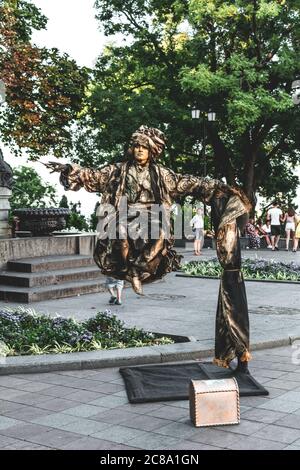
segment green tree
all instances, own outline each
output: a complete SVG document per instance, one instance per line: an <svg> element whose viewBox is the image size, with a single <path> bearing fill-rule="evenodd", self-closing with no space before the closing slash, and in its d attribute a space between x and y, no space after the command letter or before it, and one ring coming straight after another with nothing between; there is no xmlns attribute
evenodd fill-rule
<svg viewBox="0 0 300 470"><path fill-rule="evenodd" d="M55 188L42 180L38 173L33 168L26 166L21 166L14 169L13 173L14 175L14 185L12 191L12 195L10 202L12 210L20 208L49 207L57 206L57 196Z"/></svg>
<svg viewBox="0 0 300 470"><path fill-rule="evenodd" d="M63 195L59 203L59 207L62 208L69 208L69 205L68 200L66 195Z"/></svg>
<svg viewBox="0 0 300 470"><path fill-rule="evenodd" d="M71 204L71 212L69 216L68 217L67 223L67 227L71 228L72 227L81 231L89 231L89 225L85 217L81 212L81 203L79 202Z"/></svg>
<svg viewBox="0 0 300 470"><path fill-rule="evenodd" d="M67 216L66 221L66 228L72 229L70 228L76 229L80 231L89 231L90 228L85 216L81 213L81 204L80 202L74 203L69 203L66 195L63 195L59 203L59 207L63 208L67 208L70 209L70 214Z"/></svg>
<svg viewBox="0 0 300 470"><path fill-rule="evenodd" d="M190 0L185 16L193 28L193 33L187 42L190 48L202 46L203 50L200 63L184 67L181 74L181 82L184 89L194 93L196 100L210 103L216 107L219 115L218 126L208 127L210 141L214 154L216 175L226 175L228 181L233 182L237 180L241 182L248 196L254 201L256 191L272 197L279 192L287 192L294 196L298 181L293 174L293 169L299 161L299 113L295 113L290 97L291 83L300 71L300 55L299 51L300 31L298 19L300 11L300 1L277 0L273 1L260 0L227 2L216 0L209 2Z"/></svg>
<svg viewBox="0 0 300 470"><path fill-rule="evenodd" d="M87 69L78 67L75 61L66 54L62 54L56 49L39 48L31 44L31 35L33 30L39 30L45 28L47 21L46 17L30 1L14 0L0 0L0 62L1 78L6 86L6 105L0 109L0 134L2 139L12 150L17 155L21 155L21 150L25 149L32 160L51 153L59 157L72 151L72 128L83 105L85 89L88 77Z"/></svg>
<svg viewBox="0 0 300 470"><path fill-rule="evenodd" d="M188 106L195 104L207 112L211 106L217 113L217 123L207 123L207 141L206 154L209 174L219 178L225 177L230 184L240 184L254 203L256 191L268 197L279 192L288 192L290 197L295 195L297 180L293 174L294 167L299 163L300 125L299 110L293 108L290 95L291 82L300 72L300 21L300 0L283 1L250 0L215 0L96 0L98 18L106 36L121 33L129 39L124 46L111 45L104 50L97 63L87 97L87 105L83 114L76 144L78 159L83 164L94 165L115 159L120 154L133 129L144 123L165 128L169 141L165 162L175 170L203 174L203 161L197 152L197 140L203 139L202 124L191 120Z"/></svg>
<svg viewBox="0 0 300 470"><path fill-rule="evenodd" d="M97 202L95 206L94 211L91 215L90 218L90 229L95 232L97 227L98 221L97 211L100 205L100 202Z"/></svg>

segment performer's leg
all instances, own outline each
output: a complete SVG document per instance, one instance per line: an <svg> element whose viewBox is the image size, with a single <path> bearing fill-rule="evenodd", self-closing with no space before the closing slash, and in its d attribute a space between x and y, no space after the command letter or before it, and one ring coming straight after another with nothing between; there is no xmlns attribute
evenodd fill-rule
<svg viewBox="0 0 300 470"><path fill-rule="evenodd" d="M142 284L140 278L136 275L132 277L132 285L133 289L137 294L142 295L143 291L142 290Z"/></svg>
<svg viewBox="0 0 300 470"><path fill-rule="evenodd" d="M165 235L163 231L161 231L159 237L151 247L149 251L145 256L146 261L148 262L152 261L163 248L164 247L164 243Z"/></svg>
<svg viewBox="0 0 300 470"><path fill-rule="evenodd" d="M164 247L165 235L164 231L160 230L159 238L153 241L154 240L145 240L146 246L147 246L137 258L134 264L136 268L140 268L140 270L147 270L147 265L155 259L159 253L163 254Z"/></svg>

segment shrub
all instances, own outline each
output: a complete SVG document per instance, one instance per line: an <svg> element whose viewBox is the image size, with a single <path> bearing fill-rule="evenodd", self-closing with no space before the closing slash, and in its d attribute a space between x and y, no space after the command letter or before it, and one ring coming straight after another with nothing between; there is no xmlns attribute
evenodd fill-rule
<svg viewBox="0 0 300 470"><path fill-rule="evenodd" d="M0 311L0 355L5 356L35 354L64 353L105 349L122 348L174 343L170 338L158 338L153 334L140 329L134 328L127 329L122 321L108 311L98 313L93 317L81 322L72 318L52 317L37 313L31 309L20 308Z"/></svg>
<svg viewBox="0 0 300 470"><path fill-rule="evenodd" d="M255 259L244 259L242 263L242 271L246 279L261 280L275 280L296 281L300 282L300 265L293 262L289 263L278 262L273 260ZM223 270L217 259L213 259L209 261L193 261L185 264L181 267L185 273L191 275L198 275L208 277L221 276Z"/></svg>

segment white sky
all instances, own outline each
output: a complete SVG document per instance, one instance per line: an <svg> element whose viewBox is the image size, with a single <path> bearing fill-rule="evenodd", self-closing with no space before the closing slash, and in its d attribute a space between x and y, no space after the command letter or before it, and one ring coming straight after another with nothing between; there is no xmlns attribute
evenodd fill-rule
<svg viewBox="0 0 300 470"><path fill-rule="evenodd" d="M98 28L98 23L95 17L94 0L32 0L35 5L40 8L48 19L47 30L43 30L34 34L33 39L39 46L56 47L61 51L66 52L82 66L93 66L95 60L103 47L105 40L107 40Z"/></svg>
<svg viewBox="0 0 300 470"><path fill-rule="evenodd" d="M105 38L98 28L98 23L95 18L94 0L32 0L42 11L48 18L47 30L34 33L33 40L38 46L55 47L62 51L67 52L70 56L76 60L79 65L92 67L97 57L100 53L105 43L109 41L111 42L111 38ZM82 189L78 192L69 191L65 193L61 185L58 182L58 175L49 173L40 163L31 164L39 173L43 178L51 184L56 186L59 195L66 194L69 200L74 202L81 201L82 205L82 213L89 215L93 212L97 199L96 195L89 193ZM8 149L3 147L5 158L12 167L22 164L26 164L26 158L15 158L11 156ZM297 204L300 206L300 189L299 187ZM43 158L42 161L47 161L47 158ZM299 168L297 172L300 177ZM66 161L58 160L63 163ZM121 38L117 38L118 42Z"/></svg>

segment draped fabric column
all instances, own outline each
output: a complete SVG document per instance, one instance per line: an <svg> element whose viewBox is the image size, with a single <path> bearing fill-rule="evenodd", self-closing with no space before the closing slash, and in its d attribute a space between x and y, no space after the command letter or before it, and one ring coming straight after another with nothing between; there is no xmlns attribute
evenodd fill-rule
<svg viewBox="0 0 300 470"><path fill-rule="evenodd" d="M249 345L249 321L247 300L245 286L243 276L241 272L241 253L237 223L238 222L222 223L222 218L228 201L228 197L224 196L212 201L212 216L217 238L217 255L220 263L223 269L220 285L216 319L215 350L215 356L214 363L223 367L228 367L230 362L236 357L240 358L241 362L250 360Z"/></svg>

